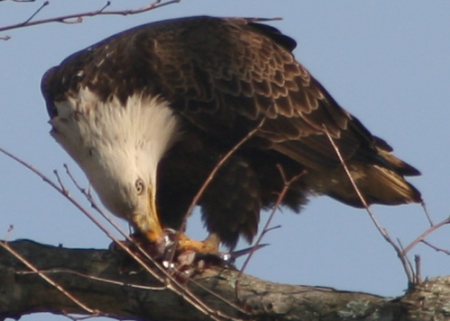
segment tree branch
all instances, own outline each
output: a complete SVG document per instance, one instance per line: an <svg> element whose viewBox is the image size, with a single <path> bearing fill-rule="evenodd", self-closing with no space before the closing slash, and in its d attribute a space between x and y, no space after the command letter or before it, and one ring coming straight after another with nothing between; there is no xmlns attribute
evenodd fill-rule
<svg viewBox="0 0 450 321"><path fill-rule="evenodd" d="M425 321L450 320L450 277L442 277L422 283L402 297L391 299L364 293L339 291L332 288L276 284L245 275L241 276L238 289L233 288L238 271L229 270L207 269L200 275L195 277L195 281L225 298L245 308L248 314L243 314L222 300L210 294L192 282L187 281L186 286L205 302L223 315L229 315L235 318L253 320L300 320L304 321L385 320L418 320ZM123 253L104 250L70 249L44 245L25 240L8 243L11 247L60 284L70 293L97 310L99 314L119 319L151 320L208 320L206 316L184 301L176 294L166 288L154 278L137 266L132 273L123 273L124 264L127 260ZM77 313L86 314L82 309L7 252L1 248L0 253L0 320L8 317L17 318L26 314L45 311L57 314Z"/></svg>
<svg viewBox="0 0 450 321"><path fill-rule="evenodd" d="M84 17L90 17L102 15L120 15L122 16L133 15L145 12L180 2L182 0L155 0L155 1L141 8L136 9L114 10L107 11L106 8L110 6L111 2L107 1L105 5L100 9L87 12L84 12L49 18L45 19L32 21L33 18L45 7L49 5L49 1L45 1L42 6L37 9L31 16L24 21L16 24L0 27L0 32L26 27L55 22L68 24L69 23L81 23ZM8 36L0 38L2 40L7 40L11 38ZM31 1L19 1L22 2L33 2Z"/></svg>

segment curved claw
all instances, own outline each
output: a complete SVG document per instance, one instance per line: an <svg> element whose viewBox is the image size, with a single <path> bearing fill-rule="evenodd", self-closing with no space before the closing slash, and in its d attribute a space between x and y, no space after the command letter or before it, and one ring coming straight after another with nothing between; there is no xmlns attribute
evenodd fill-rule
<svg viewBox="0 0 450 321"><path fill-rule="evenodd" d="M169 228L165 228L167 229L164 229L164 236L157 241L157 243L158 251L163 258L163 260L168 260L174 257L174 253L176 250L177 243L175 240L177 232L177 231Z"/></svg>
<svg viewBox="0 0 450 321"><path fill-rule="evenodd" d="M178 241L176 241L178 231L168 228L164 229L164 230L164 236L157 241L157 246L158 252L162 258L163 265L167 268L173 268L180 264L184 266L190 265L192 262L203 260L210 263L214 261L213 265L233 265L238 258L251 253L269 245L270 244L261 244L249 247L241 250L230 252L223 252L197 251L197 248L189 248L183 252L183 247L181 247L181 253L177 257L175 256L175 252L180 250L180 240L184 241L186 240L190 241L184 234L180 235ZM192 241L200 244L203 242L196 241ZM175 257L177 262L176 264L173 260Z"/></svg>

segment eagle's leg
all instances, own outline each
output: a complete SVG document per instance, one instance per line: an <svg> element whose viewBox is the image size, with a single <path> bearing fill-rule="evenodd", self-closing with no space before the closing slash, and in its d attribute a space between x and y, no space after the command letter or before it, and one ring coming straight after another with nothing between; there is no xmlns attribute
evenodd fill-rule
<svg viewBox="0 0 450 321"><path fill-rule="evenodd" d="M140 215L134 216L132 220L138 234L134 234L134 238L140 242L144 239L151 245L147 249L156 256L165 256L170 252L174 251L179 254L185 253L190 251L203 254L217 254L219 249L220 239L218 235L212 232L204 241L195 240L188 237L184 232L178 231L168 228L164 229L160 223L157 215L153 215Z"/></svg>
<svg viewBox="0 0 450 321"><path fill-rule="evenodd" d="M155 256L165 256L170 250L170 252L174 251L179 254L190 251L205 254L217 254L220 243L220 239L218 235L213 233L209 235L206 239L202 241L191 239L182 232L171 229L163 229L156 211L150 211L145 215L133 215L132 220L133 224L138 232L151 244L152 244L150 252L156 251Z"/></svg>
<svg viewBox="0 0 450 321"><path fill-rule="evenodd" d="M179 254L189 252L193 252L201 254L218 254L219 252L220 239L218 235L212 232L205 240L201 241L192 239L187 236L182 232L181 232L169 228L165 229L166 234L165 253L174 251Z"/></svg>
<svg viewBox="0 0 450 321"><path fill-rule="evenodd" d="M176 250L180 252L192 251L207 254L205 253L217 254L219 249L220 240L217 234L211 233L205 240L201 241L191 239L183 233L179 235L178 242Z"/></svg>

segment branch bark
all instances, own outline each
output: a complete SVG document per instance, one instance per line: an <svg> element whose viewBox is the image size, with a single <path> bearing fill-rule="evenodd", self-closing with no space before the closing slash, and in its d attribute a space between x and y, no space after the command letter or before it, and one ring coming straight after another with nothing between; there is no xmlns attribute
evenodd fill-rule
<svg viewBox="0 0 450 321"><path fill-rule="evenodd" d="M237 319L260 320L342 321L347 320L373 321L378 320L406 321L410 320L433 321L450 320L450 277L440 277L418 285L402 297L394 298L385 298L365 293L340 291L331 288L278 284L262 280L243 274L236 289L235 282L238 272L232 270L206 269L202 274L193 278L195 282L187 281L186 286L207 304L217 310L219 315L229 315ZM8 244L42 271L47 271L49 276L80 301L104 315L119 319L150 320L209 320L208 316L202 314L145 272L138 269L130 273L123 273L125 259L124 254L115 251L84 249L71 249L40 244L27 240L18 240ZM0 249L0 320L9 317L18 319L22 315L45 311L57 314L77 313L86 314L80 307L34 273L30 273L27 268L4 249ZM222 297L244 308L249 313L245 315L218 297L203 289L196 283L213 291ZM119 283L105 282L106 279Z"/></svg>

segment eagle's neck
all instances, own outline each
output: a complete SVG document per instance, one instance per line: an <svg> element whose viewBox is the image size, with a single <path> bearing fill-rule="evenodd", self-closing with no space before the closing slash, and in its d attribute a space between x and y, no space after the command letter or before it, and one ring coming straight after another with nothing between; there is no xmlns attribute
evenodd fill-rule
<svg viewBox="0 0 450 321"><path fill-rule="evenodd" d="M144 97L140 95L130 96L124 104L114 97L105 102L100 101L97 96L86 88L79 91L77 96L55 104L57 109L57 116L50 121L53 127L52 133L55 138L77 162L85 172L102 199L108 197L108 189L115 184L111 180L125 180L136 175L140 176L150 184L156 187L156 174L158 163L176 139L179 133L177 117L169 107L167 102L157 97Z"/></svg>

